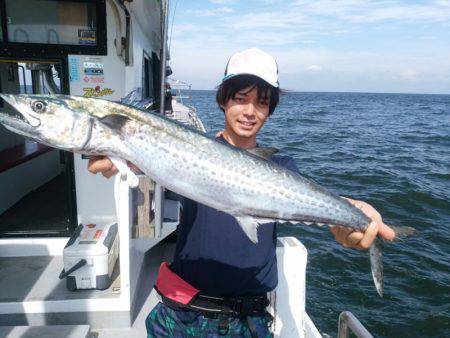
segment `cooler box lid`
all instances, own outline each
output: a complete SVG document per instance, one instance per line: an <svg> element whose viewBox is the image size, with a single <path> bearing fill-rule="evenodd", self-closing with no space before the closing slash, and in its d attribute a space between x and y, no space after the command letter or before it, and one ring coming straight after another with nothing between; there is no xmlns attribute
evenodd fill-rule
<svg viewBox="0 0 450 338"><path fill-rule="evenodd" d="M117 223L105 225L93 224L80 225L75 233L69 240L63 252L64 256L69 257L83 257L103 255L108 254L111 248L118 231Z"/></svg>

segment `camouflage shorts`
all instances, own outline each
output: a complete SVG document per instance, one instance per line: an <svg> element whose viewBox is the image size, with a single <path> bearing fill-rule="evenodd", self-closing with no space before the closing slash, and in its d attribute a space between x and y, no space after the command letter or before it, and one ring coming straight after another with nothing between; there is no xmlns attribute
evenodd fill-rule
<svg viewBox="0 0 450 338"><path fill-rule="evenodd" d="M205 317L202 313L195 311L180 309L175 310L159 302L158 305L151 311L146 320L146 325L148 338L158 337L173 337L177 338L192 337L206 338L221 337L232 337L236 338L247 337L251 337L246 318L232 317L221 315L217 318L213 318ZM271 319L269 315L262 315L260 316L250 316L252 321L258 338L266 338L273 337L268 328Z"/></svg>

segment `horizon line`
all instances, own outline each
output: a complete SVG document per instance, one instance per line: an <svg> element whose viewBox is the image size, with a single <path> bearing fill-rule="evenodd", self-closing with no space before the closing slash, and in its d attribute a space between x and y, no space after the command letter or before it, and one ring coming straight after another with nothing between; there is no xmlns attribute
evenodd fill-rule
<svg viewBox="0 0 450 338"><path fill-rule="evenodd" d="M408 92L377 92L355 91L302 91L285 89L281 88L282 94L297 93L338 93L345 94L343 93L354 94L391 94L412 95L450 95L450 92L446 93L430 93ZM206 91L216 91L216 89L198 89L192 88L189 90Z"/></svg>

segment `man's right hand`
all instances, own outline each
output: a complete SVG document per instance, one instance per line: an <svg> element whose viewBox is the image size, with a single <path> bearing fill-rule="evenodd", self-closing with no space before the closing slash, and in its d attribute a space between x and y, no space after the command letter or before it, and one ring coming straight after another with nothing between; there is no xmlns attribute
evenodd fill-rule
<svg viewBox="0 0 450 338"><path fill-rule="evenodd" d="M91 156L90 160L89 158L88 169L93 174L101 173L104 177L109 178L115 175L119 171L109 158L105 156ZM127 161L128 168L129 166L133 172L137 174L141 174L142 172L137 166Z"/></svg>
<svg viewBox="0 0 450 338"><path fill-rule="evenodd" d="M117 173L118 173L118 170L109 158L105 156L92 156L89 160L88 166L88 170L92 173L94 174L101 173L104 177L109 178L113 176Z"/></svg>

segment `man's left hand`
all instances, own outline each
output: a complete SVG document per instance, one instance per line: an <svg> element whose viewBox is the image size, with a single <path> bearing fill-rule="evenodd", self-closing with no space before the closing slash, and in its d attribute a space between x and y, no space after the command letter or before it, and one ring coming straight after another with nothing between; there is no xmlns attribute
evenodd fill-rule
<svg viewBox="0 0 450 338"><path fill-rule="evenodd" d="M383 223L381 215L369 204L362 201L355 200L348 198L344 198L347 200L361 211L372 220L365 232L358 231L350 228L340 226L330 227L330 230L333 234L337 242L348 248L354 248L360 250L368 250L378 235L387 240L393 240L395 237L395 232L390 227Z"/></svg>

